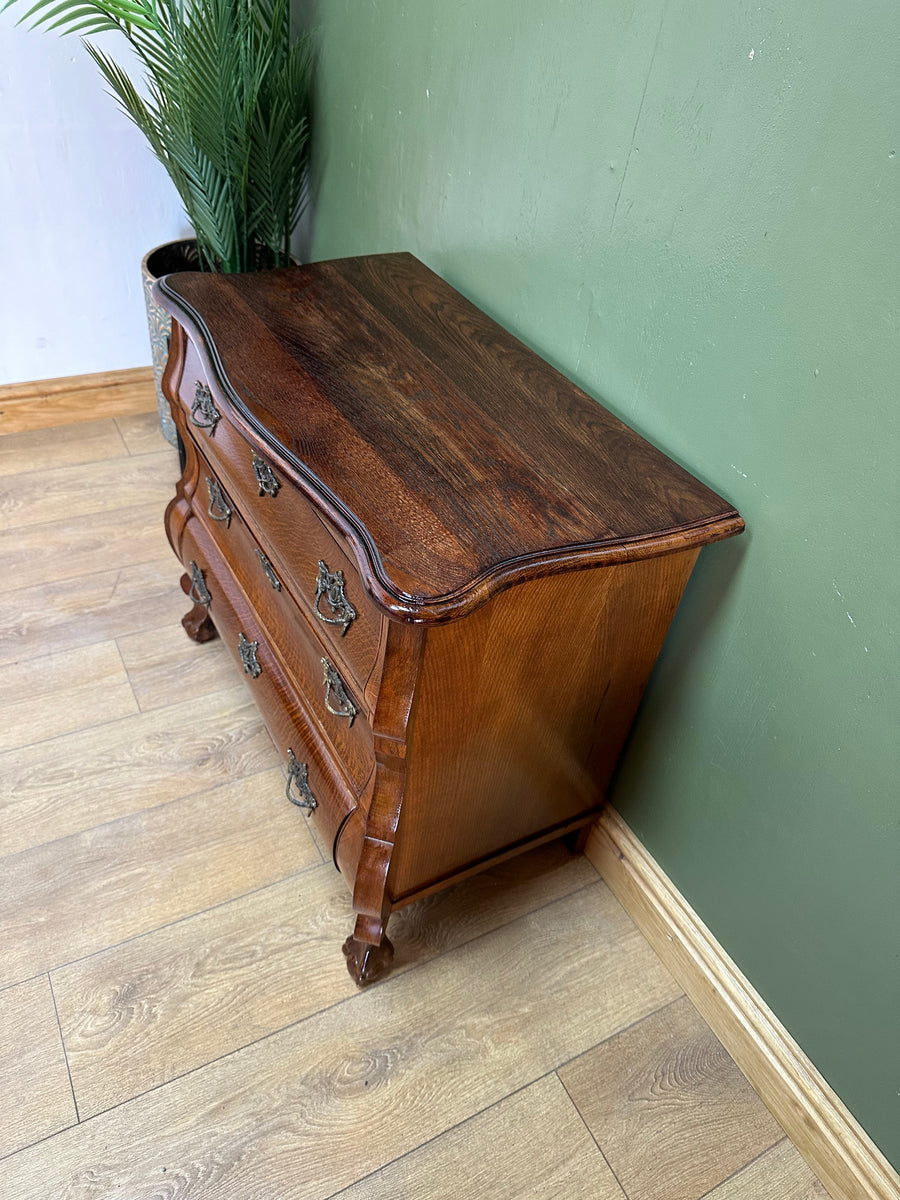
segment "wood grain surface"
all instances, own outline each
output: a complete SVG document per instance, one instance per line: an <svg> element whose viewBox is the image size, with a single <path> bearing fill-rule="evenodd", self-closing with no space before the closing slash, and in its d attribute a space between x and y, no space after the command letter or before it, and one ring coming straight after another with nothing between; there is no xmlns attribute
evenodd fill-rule
<svg viewBox="0 0 900 1200"><path fill-rule="evenodd" d="M84 1200L119 1193L133 1198L157 1196L163 1183L182 1191L260 1200L324 1197L434 1137L552 1070L567 1058L635 1021L678 993L607 891L595 884L364 993L131 1101L0 1163L0 1192L25 1200L72 1194L77 1185ZM581 949L576 964L568 948L574 939ZM607 978L616 978L615 989L601 986Z"/></svg>
<svg viewBox="0 0 900 1200"><path fill-rule="evenodd" d="M698 1010L724 1045L835 1200L896 1200L900 1193L900 1177L829 1085L613 807L606 808L593 828L585 851L686 990Z"/></svg>
<svg viewBox="0 0 900 1200"><path fill-rule="evenodd" d="M688 1000L682 999L592 1050L560 1071L560 1078L627 1193L638 1191L644 1200L688 1200L703 1195L733 1172L783 1138L783 1132Z"/></svg>
<svg viewBox="0 0 900 1200"><path fill-rule="evenodd" d="M144 367L135 369L0 386L0 435L72 425L102 418L136 413L155 412L157 407L152 368Z"/></svg>
<svg viewBox="0 0 900 1200"><path fill-rule="evenodd" d="M814 1175L794 1146L785 1139L711 1191L705 1200L827 1200L828 1195L823 1185Z"/></svg>
<svg viewBox="0 0 900 1200"><path fill-rule="evenodd" d="M564 1200L624 1200L624 1193L555 1075L549 1075L386 1167L337 1194L341 1200L395 1200L399 1197L426 1197L430 1200L457 1200L462 1194L469 1200L523 1200L536 1197Z"/></svg>
<svg viewBox="0 0 900 1200"><path fill-rule="evenodd" d="M409 773L388 885L394 899L413 893L465 865L554 824L586 814L600 803L695 556L690 552L595 571L535 580L501 593L464 620L428 629L414 728L408 749Z"/></svg>
<svg viewBox="0 0 900 1200"><path fill-rule="evenodd" d="M82 1118L112 1107L355 995L356 988L335 951L351 917L348 891L330 861L317 868L134 939L54 972L55 993ZM597 882L590 866L556 846L522 858L516 870L509 869L448 891L436 903L406 910L396 924L397 970L403 971L503 925L530 911ZM301 826L304 818L290 809L283 813ZM204 877L189 891L210 890ZM215 867L197 873L208 878Z"/></svg>
<svg viewBox="0 0 900 1200"><path fill-rule="evenodd" d="M205 354L206 374L226 403L230 398L341 525L352 530L363 574L378 602L395 610L398 598L420 619L436 619L481 601L513 574L526 578L552 571L577 553L583 566L625 560L713 541L740 532L744 524L731 506L619 421L407 253L306 265L296 269L241 276L186 274L168 277L158 285L158 297L196 338L216 347L216 364Z"/></svg>
<svg viewBox="0 0 900 1200"><path fill-rule="evenodd" d="M179 620L157 629L151 628L119 637L117 644L140 710L145 713L171 704L173 678L190 678L191 695L198 700L205 696L233 685L236 678L233 661L221 641L200 645L186 637Z"/></svg>
<svg viewBox="0 0 900 1200"><path fill-rule="evenodd" d="M138 705L115 641L108 641L0 666L0 752L29 745L37 740L36 731L42 741L138 713Z"/></svg>
<svg viewBox="0 0 900 1200"><path fill-rule="evenodd" d="M281 771L271 770L122 817L5 857L0 886L0 906L6 918L0 929L0 986L81 958L192 914L200 903L209 906L227 901L322 862L300 818L284 804Z"/></svg>
<svg viewBox="0 0 900 1200"><path fill-rule="evenodd" d="M115 423L129 454L140 455L157 452L167 444L161 432L157 412L141 412L115 417Z"/></svg>
<svg viewBox="0 0 900 1200"><path fill-rule="evenodd" d="M89 741L79 734L68 734L43 743L39 755L30 746L0 754L0 821L3 827L2 847L4 854L42 844L143 809L152 795L154 806L279 765L270 740L241 683L203 699L204 721L196 722L198 704L191 698L158 711L114 720L95 729Z"/></svg>
<svg viewBox="0 0 900 1200"><path fill-rule="evenodd" d="M177 628L184 609L183 595L172 584L171 552L167 558L104 570L0 593L0 664L20 662L137 633L147 638L160 629Z"/></svg>
<svg viewBox="0 0 900 1200"><path fill-rule="evenodd" d="M127 448L115 420L109 418L102 420L93 420L72 426L64 439L60 437L57 429L43 429L13 434L8 433L0 439L0 476L7 477L32 473L37 470L50 471L67 466L99 462L121 456Z"/></svg>
<svg viewBox="0 0 900 1200"><path fill-rule="evenodd" d="M157 642L168 672L152 664L152 631L177 626L185 602L156 505L133 505L123 493L119 509L0 532L0 663L58 658L59 671L72 651L130 639L131 686L146 686L158 708L77 731L46 740L38 721L33 742L0 755L0 1193L15 1200L150 1200L269 1200L303 1196L457 1195L623 1198L556 1073L607 1041L678 1000L679 990L587 862L555 844L518 858L394 914L395 976L359 993L333 953L334 923L343 926L349 901L342 880L315 850L303 814L285 802L279 761L242 686L207 692L212 680L163 637ZM714 1200L827 1200L790 1147L782 1141L716 1186ZM37 385L18 412L45 430L64 412L79 424L97 425L94 381L68 390ZM715 1121L697 1123L695 1105L670 1105L666 1089L655 1097L700 1157L716 1157ZM83 492L82 464L66 458L71 425L31 444L55 471L69 463ZM153 436L153 424L127 434L121 454L137 451ZM640 1043L633 1062L616 1056L623 1075L640 1070L647 1060ZM6 705L22 700L13 670L3 691ZM102 705L103 675L84 706ZM627 1200L643 1200L645 1179L636 1179ZM97 486L102 488L107 459L97 458ZM123 423L130 401L107 413ZM649 1187L659 1175L648 1153Z"/></svg>
<svg viewBox="0 0 900 1200"><path fill-rule="evenodd" d="M0 1158L76 1123L77 1116L49 979L45 975L0 991L0 1096L2 1100L2 1118L0 1122Z"/></svg>
<svg viewBox="0 0 900 1200"><path fill-rule="evenodd" d="M139 457L125 456L104 462L101 485L96 465L89 463L37 470L6 478L0 486L0 530L16 529L121 508L125 496L131 505L156 504L161 511L170 498L177 472L177 457L168 449Z"/></svg>
<svg viewBox="0 0 900 1200"><path fill-rule="evenodd" d="M171 561L171 552L159 519L159 504L130 506L128 496L123 496L124 507L72 517L65 517L37 525L0 531L0 593L40 584L64 581L105 569L119 569L156 560Z"/></svg>

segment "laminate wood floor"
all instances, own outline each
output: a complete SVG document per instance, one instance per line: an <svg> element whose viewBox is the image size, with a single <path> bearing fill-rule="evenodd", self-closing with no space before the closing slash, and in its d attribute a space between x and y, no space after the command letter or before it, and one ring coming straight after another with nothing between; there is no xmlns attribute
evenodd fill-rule
<svg viewBox="0 0 900 1200"><path fill-rule="evenodd" d="M176 1200L233 1200L559 1197L568 1200L826 1200L826 1193L589 863L552 844L402 911L392 919L396 969L383 983L358 992L346 971L339 944L352 926L349 894L311 837L300 810L285 801L279 760L225 650L216 642L197 647L181 631L180 571L162 533L162 513L177 477L177 457L158 434L148 373L126 372L110 382L89 378L0 390L0 1192L4 1200Z"/></svg>

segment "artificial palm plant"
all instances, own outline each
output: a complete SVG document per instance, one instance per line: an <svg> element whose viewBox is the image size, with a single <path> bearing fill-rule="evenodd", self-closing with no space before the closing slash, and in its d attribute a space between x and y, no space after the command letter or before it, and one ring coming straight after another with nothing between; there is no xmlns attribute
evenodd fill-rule
<svg viewBox="0 0 900 1200"><path fill-rule="evenodd" d="M291 38L289 0L38 0L21 19L39 27L87 35L116 30L127 40L144 72L143 95L123 68L96 46L84 42L121 106L145 136L177 188L196 235L202 267L229 272L286 264L290 259L290 240L302 210L308 163L308 94L311 66L310 35ZM6 8L20 0L7 0Z"/></svg>

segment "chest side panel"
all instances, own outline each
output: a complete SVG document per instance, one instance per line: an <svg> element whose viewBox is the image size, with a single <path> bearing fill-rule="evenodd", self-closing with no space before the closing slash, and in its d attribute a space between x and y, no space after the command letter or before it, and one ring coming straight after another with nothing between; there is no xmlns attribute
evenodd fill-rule
<svg viewBox="0 0 900 1200"><path fill-rule="evenodd" d="M598 809L670 622L698 553L686 553L533 581L508 590L465 619L428 630L408 756L406 785L389 882L390 893L396 902L511 846Z"/></svg>

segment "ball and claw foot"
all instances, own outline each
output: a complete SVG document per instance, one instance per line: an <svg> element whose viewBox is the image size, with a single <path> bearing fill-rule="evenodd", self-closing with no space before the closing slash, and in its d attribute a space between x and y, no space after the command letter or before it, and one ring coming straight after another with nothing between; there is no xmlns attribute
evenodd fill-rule
<svg viewBox="0 0 900 1200"><path fill-rule="evenodd" d="M375 981L389 971L394 955L394 948L388 937L384 937L378 946L360 940L351 935L344 942L342 949L347 961L348 971L358 986L363 987Z"/></svg>

